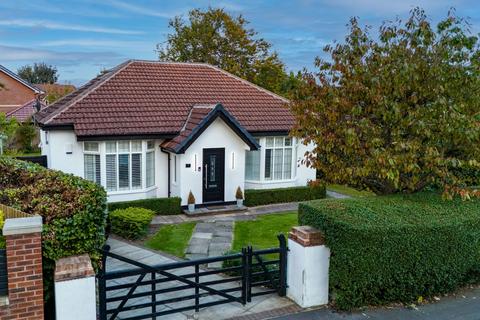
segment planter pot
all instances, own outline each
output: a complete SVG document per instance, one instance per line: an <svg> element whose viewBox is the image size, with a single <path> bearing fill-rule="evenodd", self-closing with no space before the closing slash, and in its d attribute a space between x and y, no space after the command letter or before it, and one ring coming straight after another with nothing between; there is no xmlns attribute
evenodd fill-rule
<svg viewBox="0 0 480 320"><path fill-rule="evenodd" d="M243 206L243 199L237 199L237 207L239 207L239 208Z"/></svg>
<svg viewBox="0 0 480 320"><path fill-rule="evenodd" d="M193 212L195 211L195 204L188 204L188 211L192 213Z"/></svg>

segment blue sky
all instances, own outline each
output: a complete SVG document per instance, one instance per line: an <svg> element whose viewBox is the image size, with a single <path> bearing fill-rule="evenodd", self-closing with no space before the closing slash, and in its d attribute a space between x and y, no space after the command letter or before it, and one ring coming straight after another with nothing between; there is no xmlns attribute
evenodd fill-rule
<svg viewBox="0 0 480 320"><path fill-rule="evenodd" d="M58 67L61 82L68 82L79 85L94 77L102 68L110 68L127 59L156 59L155 44L164 42L169 31L168 20L177 15L185 15L191 8L221 7L234 14L242 14L251 22L250 26L257 30L262 37L271 42L289 70L297 70L304 67L311 68L315 57L322 54L322 46L337 40L342 40L347 30L345 26L350 16L359 16L362 24L369 24L375 29L385 20L392 20L396 17L406 18L410 9L417 5L423 7L434 23L444 17L450 7L455 7L458 15L470 18L473 33L480 32L480 3L472 0L429 0L425 1L399 0L393 1L361 0L237 1L225 1L101 0L0 0L0 63L15 72L21 65L43 61Z"/></svg>

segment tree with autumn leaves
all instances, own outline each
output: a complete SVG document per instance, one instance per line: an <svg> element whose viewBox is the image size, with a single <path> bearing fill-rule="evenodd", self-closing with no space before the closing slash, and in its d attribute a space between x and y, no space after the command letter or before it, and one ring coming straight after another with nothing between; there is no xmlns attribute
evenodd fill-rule
<svg viewBox="0 0 480 320"><path fill-rule="evenodd" d="M468 33L468 23L452 12L434 28L422 9L415 8L406 22L398 20L385 24L380 28L378 37L372 37L367 27L362 28L356 18L350 19L349 32L344 42L323 48L329 59L317 58L315 64L318 71L305 74L306 84L298 90L292 109L296 117L296 126L292 133L307 143L314 143L314 149L306 154L305 163L319 170L327 181L348 184L371 189L378 194L419 191L429 187L442 187L448 197L459 194L466 198L479 192L466 188L468 172L480 172L480 55L478 38Z"/></svg>

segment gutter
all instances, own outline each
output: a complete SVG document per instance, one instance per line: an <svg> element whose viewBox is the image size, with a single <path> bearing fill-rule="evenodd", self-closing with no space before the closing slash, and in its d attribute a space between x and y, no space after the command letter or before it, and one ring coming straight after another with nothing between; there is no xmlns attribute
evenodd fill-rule
<svg viewBox="0 0 480 320"><path fill-rule="evenodd" d="M168 198L172 197L171 196L171 156L170 152L165 151L165 149L161 147L160 146L160 151L163 153L167 154L168 158L167 163L167 172L168 170L167 179L167 190Z"/></svg>

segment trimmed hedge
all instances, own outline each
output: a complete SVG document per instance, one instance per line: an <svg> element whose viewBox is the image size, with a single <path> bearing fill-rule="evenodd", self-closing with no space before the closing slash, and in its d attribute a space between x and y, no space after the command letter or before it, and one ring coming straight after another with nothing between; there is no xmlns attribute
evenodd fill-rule
<svg viewBox="0 0 480 320"><path fill-rule="evenodd" d="M113 211L117 209L125 209L131 207L138 207L147 209L152 210L155 214L162 215L172 215L181 214L181 198L177 197L172 197L170 198L153 198L122 202L116 202L108 204L108 210Z"/></svg>
<svg viewBox="0 0 480 320"><path fill-rule="evenodd" d="M325 198L326 194L326 190L325 185L317 183L310 186L293 187L273 189L253 189L245 190L245 206L255 206L279 203L295 202Z"/></svg>
<svg viewBox="0 0 480 320"><path fill-rule="evenodd" d="M155 213L151 210L143 208L130 207L125 209L118 209L113 211L109 213L109 218L111 225L111 229L113 233L120 236L124 238L135 240L147 234L148 228L150 224Z"/></svg>
<svg viewBox="0 0 480 320"><path fill-rule="evenodd" d="M106 193L102 187L96 184L72 175L44 168L39 165L6 157L0 157L0 203L10 206L30 214L37 214L43 217L42 248L46 296L47 300L53 292L53 279L54 261L64 257L87 253L91 258L96 268L102 259L98 248L102 247L105 241L106 209Z"/></svg>
<svg viewBox="0 0 480 320"><path fill-rule="evenodd" d="M480 200L464 201L457 199L450 201L443 200L439 195L431 193L422 193L413 195L398 195L352 199L315 201L299 204L299 221L301 225L310 225L324 231L327 246L331 249L330 272L330 295L337 308L348 310L367 305L379 305L397 301L407 303L415 301L420 297L426 297L449 292L465 284L480 281Z"/></svg>

